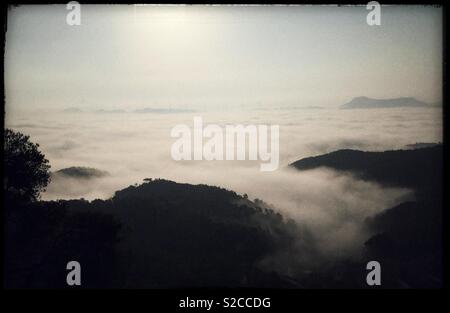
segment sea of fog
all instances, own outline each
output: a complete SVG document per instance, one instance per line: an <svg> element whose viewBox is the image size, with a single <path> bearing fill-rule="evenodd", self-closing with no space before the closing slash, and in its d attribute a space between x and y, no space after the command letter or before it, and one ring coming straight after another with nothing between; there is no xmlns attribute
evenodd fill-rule
<svg viewBox="0 0 450 313"><path fill-rule="evenodd" d="M403 148L407 145L419 142L442 142L442 108L405 108L344 110L312 107L300 109L223 110L212 112L174 113L155 113L65 112L60 110L22 111L6 112L6 127L28 134L33 142L37 142L51 164L51 171L73 166L83 166L108 171L110 175L88 181L68 179L51 183L43 195L43 200L81 198L90 199L111 197L115 191L136 183L141 183L144 178L162 178L185 183L214 185L233 190L240 194L247 193L250 199L259 198L272 205L283 214L309 226L322 245L323 251L346 254L356 243L355 238L367 235L361 225L365 218L415 196L410 190L399 188L385 188L375 183L359 180L349 175L326 169L318 169L302 172L286 167L290 163L305 157L317 155L345 148L375 151ZM201 116L204 124L280 125L280 162L278 170L271 172L260 172L259 161L174 161L171 156L171 146L176 139L169 136L174 125L183 124L193 127L193 116ZM334 244L338 237L341 245Z"/></svg>

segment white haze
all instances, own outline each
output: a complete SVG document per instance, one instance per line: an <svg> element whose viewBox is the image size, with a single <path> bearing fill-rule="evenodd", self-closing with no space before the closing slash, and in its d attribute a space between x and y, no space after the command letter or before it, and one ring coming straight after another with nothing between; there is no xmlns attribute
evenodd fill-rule
<svg viewBox="0 0 450 313"><path fill-rule="evenodd" d="M31 135L31 140L40 144L40 148L49 160L53 171L72 166L86 166L108 171L111 175L89 181L70 179L53 181L42 199L61 199L80 198L91 199L112 197L115 191L136 183L141 183L144 178L163 178L185 183L216 185L248 195L250 199L259 198L272 205L285 216L292 218L309 230L324 255L344 256L361 246L361 238L368 238L363 222L365 218L414 196L410 190L398 188L385 188L375 183L358 180L351 176L328 169L318 169L301 172L286 166L297 159L345 148L378 151L403 148L408 144L419 142L442 142L442 108L401 108L396 109L343 110L335 109L311 109L203 112L175 114L101 113L88 112L72 113L57 111L35 111L31 115L23 112L7 115L6 126ZM170 148L175 139L170 137L170 128L179 123L193 125L193 116L202 116L204 124L280 124L280 168L273 172L259 172L259 161L172 161L170 154Z"/></svg>

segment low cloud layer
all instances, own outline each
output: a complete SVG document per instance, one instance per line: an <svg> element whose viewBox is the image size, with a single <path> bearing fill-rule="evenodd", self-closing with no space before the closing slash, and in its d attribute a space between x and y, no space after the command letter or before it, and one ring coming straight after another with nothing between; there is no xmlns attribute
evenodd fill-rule
<svg viewBox="0 0 450 313"><path fill-rule="evenodd" d="M125 113L114 114L82 113L21 114L7 117L6 126L30 135L31 140L38 143L50 162L53 171L72 166L86 166L108 171L110 176L85 180L59 178L51 183L42 199L99 198L110 198L115 191L136 183L141 183L144 178L163 178L185 183L217 185L247 195L250 199L259 198L272 205L286 217L292 218L310 234L325 257L336 257L348 255L357 251L363 241L371 236L364 227L364 219L414 196L410 190L398 188L385 188L372 182L361 181L347 174L339 173L329 169L318 169L302 172L286 167L289 163L308 156L321 154L344 148L378 151L402 148L411 143L442 141L441 109L403 108L402 109L348 110L325 109L319 110L272 110L240 112L236 111L183 113L170 115ZM175 161L171 159L170 148L175 139L170 137L170 130L177 124L193 125L193 116L202 116L204 123L227 124L280 124L280 168L273 172L259 172L260 161Z"/></svg>

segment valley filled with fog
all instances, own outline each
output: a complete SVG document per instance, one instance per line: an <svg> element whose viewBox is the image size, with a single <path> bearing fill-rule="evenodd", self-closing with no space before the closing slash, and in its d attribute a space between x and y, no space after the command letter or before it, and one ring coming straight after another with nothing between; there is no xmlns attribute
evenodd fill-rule
<svg viewBox="0 0 450 313"><path fill-rule="evenodd" d="M115 113L47 111L7 113L6 126L30 135L32 140L38 143L50 162L52 171L74 166L90 167L106 171L110 174L93 183L59 187L50 185L43 198L50 199L84 198L88 199L107 198L113 195L114 191L130 184L139 183L145 178L166 178L181 182L211 184L233 189L241 193L247 193L251 198L269 196L264 188L284 190L280 180L297 179L296 192L310 187L321 188L320 181L328 181L335 176L330 172L319 172L312 176L317 179L303 179L306 173L298 173L287 168L290 163L306 157L327 153L341 149L353 149L367 151L381 151L407 148L408 144L442 141L442 110L438 108L408 108L347 110L315 108L295 109L226 110L215 112L201 112L162 114L140 113ZM170 136L171 129L178 124L184 124L192 128L195 115L202 117L204 126L209 124L226 125L280 125L280 167L273 172L260 172L259 165L262 161L177 161L173 160L170 153L172 144L177 140ZM292 188L291 182L286 182Z"/></svg>
<svg viewBox="0 0 450 313"><path fill-rule="evenodd" d="M380 23L370 24L367 6L234 6L76 5L71 9L65 5L14 6L8 9L5 39L5 174L7 254L8 287L17 288L67 288L64 273L68 259L81 261L88 288L256 287L261 288L366 288L366 263L374 259L383 264L383 288L434 288L443 285L442 244L443 106L443 11L439 6L381 6ZM250 160L249 141L245 160L175 160L172 148L179 138L172 137L174 128L185 125L196 143L194 125L197 118L221 131L230 125L279 127L279 152L267 141L270 159ZM261 165L273 161L277 155L275 171L261 171ZM261 132L251 145L261 149ZM192 155L202 149L193 143ZM210 142L204 133L203 144Z"/></svg>
<svg viewBox="0 0 450 313"><path fill-rule="evenodd" d="M341 149L353 149L367 151L381 151L407 148L408 144L435 142L442 142L442 111L440 107L426 108L404 108L343 110L335 108L305 108L207 111L186 113L170 112L164 114L125 112L113 113L89 111L24 111L7 114L6 126L30 135L32 141L37 142L50 162L52 172L69 167L88 167L108 172L100 177L83 178L55 176L42 197L44 200L65 199L109 199L116 191L131 185L142 183L144 178L162 178L184 183L213 185L236 191L239 195L247 194L250 199L261 199L270 204L282 214L312 229L324 252L336 253L346 255L360 245L361 237L368 238L363 222L364 219L407 200L414 199L414 192L405 188L384 187L374 182L356 178L349 173L338 172L327 168L320 168L301 172L289 167L290 163L306 157L318 155ZM202 116L204 124L280 125L280 167L272 172L261 172L259 167L260 161L174 161L170 154L171 145L177 140L169 135L171 130L177 123L193 127L193 116ZM336 237L340 244L336 246Z"/></svg>

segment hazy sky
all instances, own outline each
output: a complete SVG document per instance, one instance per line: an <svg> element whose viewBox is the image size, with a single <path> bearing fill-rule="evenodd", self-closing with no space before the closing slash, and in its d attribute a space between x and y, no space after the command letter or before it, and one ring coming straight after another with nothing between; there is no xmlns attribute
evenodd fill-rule
<svg viewBox="0 0 450 313"><path fill-rule="evenodd" d="M13 108L76 107L100 109L155 107L181 107L222 108L232 106L306 106L310 105L335 106L361 95L378 98L410 96L429 102L441 102L442 50L442 25L441 8L416 6L386 6L381 9L381 26L369 26L366 22L366 7L305 6L295 7L203 7L199 6L171 7L97 6L81 5L81 26L67 26L65 5L51 6L21 6L9 10L6 39L5 80L7 110Z"/></svg>

